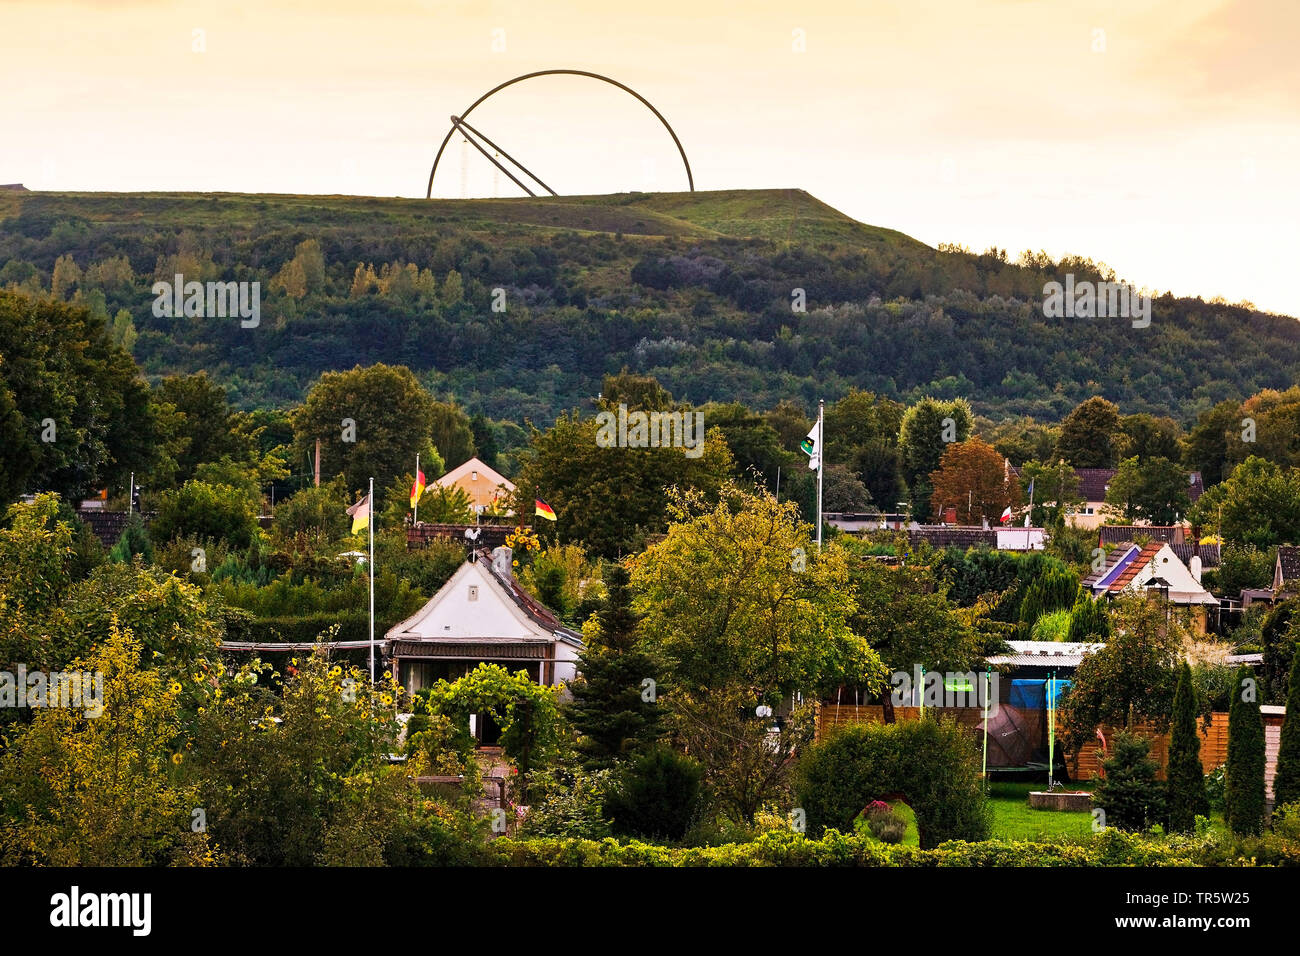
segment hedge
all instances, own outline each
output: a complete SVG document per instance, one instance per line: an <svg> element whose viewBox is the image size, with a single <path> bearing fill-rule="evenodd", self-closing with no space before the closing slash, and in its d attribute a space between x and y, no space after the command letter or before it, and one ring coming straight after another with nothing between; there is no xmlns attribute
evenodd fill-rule
<svg viewBox="0 0 1300 956"><path fill-rule="evenodd" d="M930 849L881 843L869 837L828 830L819 841L786 831L767 832L751 843L692 848L668 847L634 841L566 839L496 840L485 850L485 863L498 866L677 867L737 867L770 866L829 867L1118 866L1194 866L1208 863L1233 864L1241 862L1206 838L1172 837L1157 840L1112 829L1086 841L1050 843L994 840L975 843L951 841ZM1293 854L1289 862L1300 863L1300 857ZM1280 858L1266 862L1288 862Z"/></svg>
<svg viewBox="0 0 1300 956"><path fill-rule="evenodd" d="M282 643L316 642L332 625L339 625L338 633L333 639L339 641L367 641L369 637L369 617L367 611L324 611L304 615L255 618L245 626L239 639L259 642ZM375 636L380 637L397 622L376 617Z"/></svg>

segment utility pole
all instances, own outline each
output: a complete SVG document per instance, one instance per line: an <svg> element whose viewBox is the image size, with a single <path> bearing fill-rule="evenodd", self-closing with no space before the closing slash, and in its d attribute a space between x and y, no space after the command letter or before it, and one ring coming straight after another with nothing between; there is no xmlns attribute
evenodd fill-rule
<svg viewBox="0 0 1300 956"><path fill-rule="evenodd" d="M134 481L134 472L131 472L130 477L130 482L128 498L128 516L133 515L134 497L134 490L135 486Z"/></svg>

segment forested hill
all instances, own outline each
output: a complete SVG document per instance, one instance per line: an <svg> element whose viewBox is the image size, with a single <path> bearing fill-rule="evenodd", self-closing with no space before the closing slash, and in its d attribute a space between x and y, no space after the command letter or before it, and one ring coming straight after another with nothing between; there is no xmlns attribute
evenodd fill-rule
<svg viewBox="0 0 1300 956"><path fill-rule="evenodd" d="M1194 299L1158 298L1149 328L1135 329L1127 319L1044 318L1042 306L1045 281L1095 278L1099 268L1087 260L936 250L897 232L858 223L797 189L501 200L434 200L227 194L0 193L0 285L81 302L101 315L151 378L205 369L230 388L233 402L244 407L296 404L319 372L377 362L408 365L429 387L495 419L547 423L563 408L588 405L605 373L622 369L652 373L677 396L695 402L735 399L761 409L784 399L833 399L854 385L896 399L965 396L983 415L1058 419L1081 400L1099 393L1131 412L1148 411L1186 421L1218 401L1295 384L1300 367L1300 325L1290 318ZM189 279L262 282L261 322L245 329L237 318L155 317L151 285L180 273ZM807 311L794 310L801 289Z"/></svg>

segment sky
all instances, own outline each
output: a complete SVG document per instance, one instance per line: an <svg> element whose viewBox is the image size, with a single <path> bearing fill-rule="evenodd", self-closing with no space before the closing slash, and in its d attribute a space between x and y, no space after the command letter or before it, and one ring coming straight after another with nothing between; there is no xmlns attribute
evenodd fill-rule
<svg viewBox="0 0 1300 956"><path fill-rule="evenodd" d="M1108 264L1124 279L1152 291L1249 301L1263 309L1300 317L1300 285L1293 279L1300 236L1300 55L1300 5L1291 0L915 0L844 2L773 0L520 0L260 0L0 0L0 180L50 190L276 192L421 197L448 120L498 83L530 71L566 67L609 75L639 91L665 115L683 141L699 189L798 187L866 223L897 229L927 243L1080 254ZM509 88L472 113L472 124L562 194L686 189L686 176L668 134L649 111L615 87L575 77L544 77ZM434 196L523 195L482 157L454 138L434 182Z"/></svg>

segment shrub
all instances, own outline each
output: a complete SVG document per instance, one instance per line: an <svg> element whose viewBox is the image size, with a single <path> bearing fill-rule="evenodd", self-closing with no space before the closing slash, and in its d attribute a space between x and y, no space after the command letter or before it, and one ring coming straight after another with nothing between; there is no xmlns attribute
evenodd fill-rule
<svg viewBox="0 0 1300 956"><path fill-rule="evenodd" d="M661 745L653 748L622 768L605 801L605 812L616 834L681 841L691 826L700 807L703 770L698 762Z"/></svg>
<svg viewBox="0 0 1300 956"><path fill-rule="evenodd" d="M1072 619L1071 611L1066 610L1059 610L1045 613L1037 619L1031 630L1031 640L1038 641L1060 642L1067 639Z"/></svg>
<svg viewBox="0 0 1300 956"><path fill-rule="evenodd" d="M1295 611L1300 608L1300 599L1291 598L1273 607L1264 617L1260 625L1260 641L1262 645L1263 663L1261 674L1266 690L1267 700L1279 700L1287 696L1289 673L1300 635L1300 618L1296 618Z"/></svg>
<svg viewBox="0 0 1300 956"><path fill-rule="evenodd" d="M1150 744L1146 739L1134 734L1120 733L1113 738L1112 755L1102 763L1105 777L1094 793L1093 800L1094 806L1104 809L1106 826L1123 830L1145 830L1163 818L1163 799L1157 778L1158 764L1149 757Z"/></svg>
<svg viewBox="0 0 1300 956"><path fill-rule="evenodd" d="M150 536L140 515L131 515L118 541L111 550L109 556L110 560L120 563L130 563L137 555L142 557L146 563L154 563L154 553Z"/></svg>
<svg viewBox="0 0 1300 956"><path fill-rule="evenodd" d="M433 539L423 548L407 551L404 532L399 539L386 534L376 542L377 558L377 568L390 571L425 596L431 596L439 590L467 560L467 551L464 543L450 539Z"/></svg>
<svg viewBox="0 0 1300 956"><path fill-rule="evenodd" d="M1021 602L1019 617L1024 631L1029 632L1040 617L1053 611L1073 609L1079 592L1079 580L1070 570L1053 568L1045 572L1030 583Z"/></svg>
<svg viewBox="0 0 1300 956"><path fill-rule="evenodd" d="M587 771L551 768L546 770L535 770L528 776L527 789L531 805L517 833L522 837L560 837L600 839L610 835L610 825L603 812L610 775L608 770Z"/></svg>
<svg viewBox="0 0 1300 956"><path fill-rule="evenodd" d="M90 528L66 501L59 501L57 515L58 520L67 523L72 532L72 547L68 569L69 576L73 582L84 578L106 559L105 551L99 540Z"/></svg>
<svg viewBox="0 0 1300 956"><path fill-rule="evenodd" d="M856 725L840 729L808 751L799 765L795 790L799 806L805 811L807 832L814 837L831 828L850 830L854 819L872 801L900 795L914 810L921 847L930 848L948 840L983 840L990 832L990 811L980 783L980 754L971 736L951 719L929 719L884 725Z"/></svg>
<svg viewBox="0 0 1300 956"><path fill-rule="evenodd" d="M481 663L472 671L453 682L443 680L419 694L424 710L430 714L440 714L450 718L463 747L473 746L469 731L470 714L490 715L501 729L500 743L506 756L514 762L525 782L531 770L549 765L559 743L559 719L555 690L537 685L523 669L511 674L502 666Z"/></svg>
<svg viewBox="0 0 1300 956"><path fill-rule="evenodd" d="M227 485L217 485L191 480L178 489L164 493L151 529L152 536L157 540L166 541L183 534L224 542L233 548L246 549L257 530L257 515L253 504L243 490Z"/></svg>
<svg viewBox="0 0 1300 956"><path fill-rule="evenodd" d="M312 486L301 489L288 499L277 503L272 528L277 540L289 540L302 533L310 541L317 544L342 539L350 529L350 520L344 512L348 504L346 491L341 475L318 487Z"/></svg>
<svg viewBox="0 0 1300 956"><path fill-rule="evenodd" d="M1223 813L1225 807L1225 797L1226 769L1225 765L1220 765L1205 775L1204 780L1207 799L1211 811Z"/></svg>

